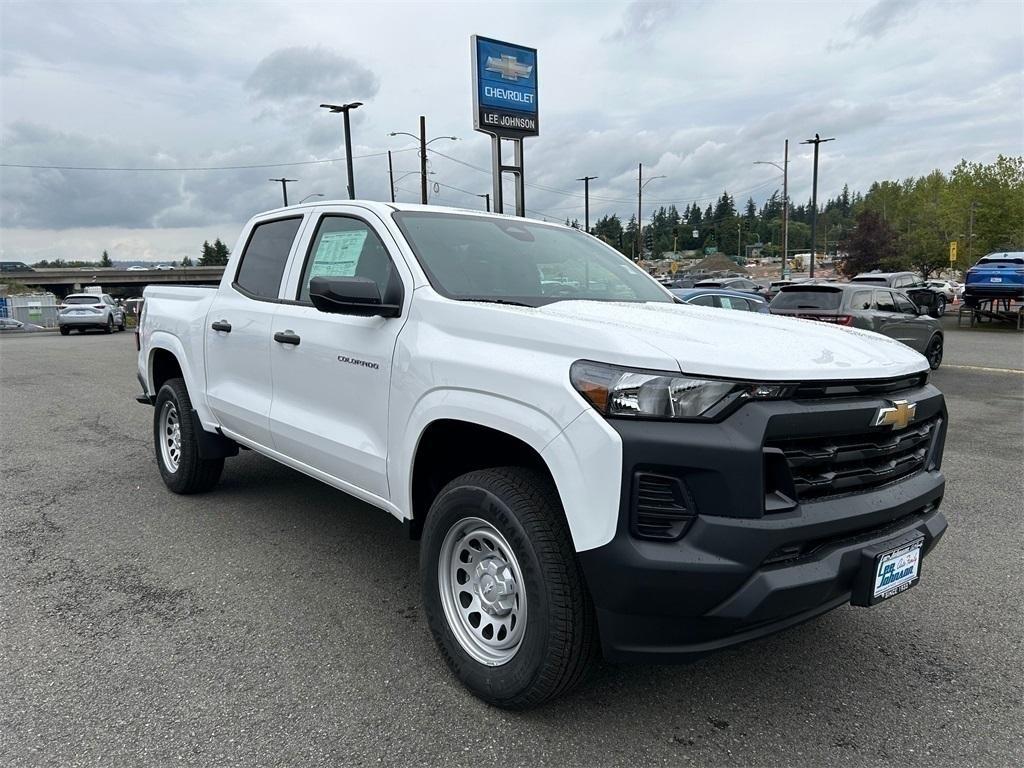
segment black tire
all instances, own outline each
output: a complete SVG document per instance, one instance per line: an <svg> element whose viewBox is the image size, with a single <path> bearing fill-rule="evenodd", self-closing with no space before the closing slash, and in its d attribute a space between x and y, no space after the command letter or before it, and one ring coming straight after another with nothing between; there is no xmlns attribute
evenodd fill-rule
<svg viewBox="0 0 1024 768"><path fill-rule="evenodd" d="M110 334L113 332L114 328L113 318L112 315L109 315L106 325L104 328L104 333Z"/></svg>
<svg viewBox="0 0 1024 768"><path fill-rule="evenodd" d="M179 494L201 493L212 489L218 482L224 466L224 458L202 459L199 455L198 444L191 416L192 408L189 394L182 378L169 379L160 389L155 399L153 430L156 459L163 481L170 490ZM180 433L180 445L178 463L176 467L170 465L161 444L168 437L162 434L161 416L169 404L178 414L178 426Z"/></svg>
<svg viewBox="0 0 1024 768"><path fill-rule="evenodd" d="M490 704L507 709L529 709L561 695L579 683L600 653L596 618L556 490L547 477L534 470L515 466L470 472L452 481L440 492L430 508L423 530L420 561L424 606L429 627L451 670L472 693ZM496 665L486 665L467 653L445 611L439 567L447 534L474 517L490 525L505 539L519 564L528 610L518 647L511 658Z"/></svg>
<svg viewBox="0 0 1024 768"><path fill-rule="evenodd" d="M931 370L936 370L940 367L943 357L943 338L941 334L935 334L929 342L925 355L928 361Z"/></svg>
<svg viewBox="0 0 1024 768"><path fill-rule="evenodd" d="M119 323L117 327L119 332L123 332L126 330L126 326L124 317L122 316L121 322Z"/></svg>
<svg viewBox="0 0 1024 768"><path fill-rule="evenodd" d="M67 336L70 332L70 328L67 326L61 326L59 329L60 334L63 336Z"/></svg>
<svg viewBox="0 0 1024 768"><path fill-rule="evenodd" d="M944 296L938 294L934 307L933 314L935 318L941 317L945 314L947 302Z"/></svg>

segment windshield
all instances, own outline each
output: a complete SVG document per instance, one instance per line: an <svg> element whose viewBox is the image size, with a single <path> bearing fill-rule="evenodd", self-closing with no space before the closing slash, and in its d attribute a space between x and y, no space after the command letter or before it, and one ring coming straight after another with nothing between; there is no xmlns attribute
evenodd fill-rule
<svg viewBox="0 0 1024 768"><path fill-rule="evenodd" d="M595 238L576 230L517 219L415 211L395 212L394 217L435 289L447 298L540 306L562 300L586 300L632 302L673 302L672 297L646 274L621 255Z"/></svg>
<svg viewBox="0 0 1024 768"><path fill-rule="evenodd" d="M1024 258L1020 257L1000 256L987 256L980 259L979 266L983 265L1003 263L1019 265L1024 265Z"/></svg>
<svg viewBox="0 0 1024 768"><path fill-rule="evenodd" d="M842 291L834 288L820 287L809 287L805 288L783 288L772 301L770 305L772 309L802 309L825 310L838 310L841 304Z"/></svg>
<svg viewBox="0 0 1024 768"><path fill-rule="evenodd" d="M99 297L93 296L80 296L69 296L64 301L65 304L95 304L100 303Z"/></svg>

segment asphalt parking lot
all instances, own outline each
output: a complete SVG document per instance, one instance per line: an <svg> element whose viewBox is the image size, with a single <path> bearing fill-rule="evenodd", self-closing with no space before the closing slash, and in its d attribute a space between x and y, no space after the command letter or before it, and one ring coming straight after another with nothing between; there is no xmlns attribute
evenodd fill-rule
<svg viewBox="0 0 1024 768"><path fill-rule="evenodd" d="M152 457L151 410L137 403L132 336L25 334L0 341L0 765L473 765L1021 765L1024 752L1024 334L986 330L956 330L947 319L946 361L932 379L947 395L951 421L944 466L948 481L944 507L951 529L924 567L921 585L875 609L842 608L808 624L685 667L601 667L585 687L539 711L512 715L486 706L463 691L446 670L420 614L416 547L391 517L251 452L229 461L219 488L204 497L176 497L164 489Z"/></svg>

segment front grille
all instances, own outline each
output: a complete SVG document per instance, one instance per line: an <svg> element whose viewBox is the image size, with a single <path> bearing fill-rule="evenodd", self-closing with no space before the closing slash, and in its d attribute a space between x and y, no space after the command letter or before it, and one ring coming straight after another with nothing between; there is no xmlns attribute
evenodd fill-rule
<svg viewBox="0 0 1024 768"><path fill-rule="evenodd" d="M669 541L677 540L683 535L694 517L694 506L690 501L681 481L674 477L644 472L637 472L634 479L634 495L632 509L632 533L641 538Z"/></svg>
<svg viewBox="0 0 1024 768"><path fill-rule="evenodd" d="M801 501L870 489L914 474L925 467L933 440L940 422L939 416L899 431L879 429L864 433L783 440L770 443L765 447L778 449L783 452L792 477L794 491Z"/></svg>
<svg viewBox="0 0 1024 768"><path fill-rule="evenodd" d="M795 400L846 397L888 395L922 387L928 382L928 371L905 376L886 379L805 382L798 385L794 394Z"/></svg>

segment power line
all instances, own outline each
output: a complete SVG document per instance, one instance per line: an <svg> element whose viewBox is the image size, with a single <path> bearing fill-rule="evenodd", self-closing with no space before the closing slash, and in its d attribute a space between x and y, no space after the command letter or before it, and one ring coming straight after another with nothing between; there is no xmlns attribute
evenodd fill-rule
<svg viewBox="0 0 1024 768"><path fill-rule="evenodd" d="M650 203L662 205L671 204L683 204L718 201L720 194L715 196L694 198L688 197L673 200L665 199L657 199L649 200ZM527 182L526 186L551 193L583 199L584 195L580 193L556 188L540 184ZM473 170L490 175L492 170L477 166L446 154L437 150L427 149L432 153ZM591 194L589 199L602 202L628 204L635 202L634 198L611 198ZM772 179L749 188L739 190L732 195L734 199L738 195L748 194L759 190L776 182Z"/></svg>
<svg viewBox="0 0 1024 768"><path fill-rule="evenodd" d="M0 163L0 167L73 171L149 172L184 172L259 169L302 166L332 163L346 161L346 156L341 157L306 161L220 166L204 166L169 168L165 167L121 167L99 166L67 166L32 164ZM383 152L352 156L352 160L387 156L387 151ZM393 150L394 153L414 151L416 148Z"/></svg>

